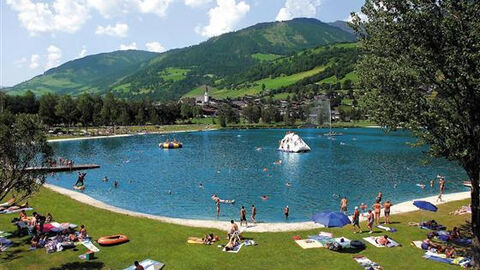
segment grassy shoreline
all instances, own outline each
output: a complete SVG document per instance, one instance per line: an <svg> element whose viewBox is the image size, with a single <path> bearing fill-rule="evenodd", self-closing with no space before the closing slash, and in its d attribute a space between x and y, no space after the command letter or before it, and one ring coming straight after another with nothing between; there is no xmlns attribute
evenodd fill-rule
<svg viewBox="0 0 480 270"><path fill-rule="evenodd" d="M200 236L210 232L223 236L220 244L225 244L224 236L225 232L213 229L194 228L166 223L114 213L77 202L61 194L43 188L32 199L30 203L40 213L51 213L58 222L71 222L77 224L85 224L91 236L95 239L105 235L118 234L126 234L131 238L129 243L112 247L101 247L96 260L89 262L80 260L77 256L87 251L83 246L79 246L77 251L69 250L47 255L44 250L28 251L27 238L11 238L18 245L0 254L2 258L0 269L30 269L34 270L47 269L122 269L132 264L134 260L149 258L164 262L168 269L225 269L232 265L237 269L361 269L351 258L357 254L331 252L325 249L317 249L303 250L292 241L292 236L299 235L303 238L318 233L320 229L310 231L275 233L245 233L244 237L253 238L259 246L245 247L236 255L222 252L216 246L186 245L186 239L190 236ZM392 225L400 231L387 234L400 243L402 247L391 249L380 249L367 244L367 249L359 253L366 256L380 264L386 269L425 269L452 269L452 266L426 260L422 258L423 252L408 245L412 240L424 240L427 231L406 225L410 221L433 219L449 227L465 224L470 216L454 216L447 214L463 205L468 204L467 200L440 205L438 213L414 212L396 215L391 219L396 223ZM333 232L336 237L342 236L352 239L359 239L369 234L353 234L350 226L340 229L321 229L325 231ZM9 223L14 215L0 215L0 230L12 231L15 227ZM378 231L373 235L385 235L384 231ZM361 227L366 229L363 222Z"/></svg>

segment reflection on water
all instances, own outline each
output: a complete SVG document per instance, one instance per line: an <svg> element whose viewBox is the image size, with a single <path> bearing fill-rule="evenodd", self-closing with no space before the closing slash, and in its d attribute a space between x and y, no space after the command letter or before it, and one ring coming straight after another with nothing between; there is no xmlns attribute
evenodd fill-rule
<svg viewBox="0 0 480 270"><path fill-rule="evenodd" d="M260 221L283 221L282 209L286 204L291 208L291 221L308 221L313 213L325 209L338 210L340 197L348 196L351 209L362 202L371 205L378 191L382 191L385 198L396 202L436 194L438 187L421 189L416 184L426 184L439 173L447 176L447 192L464 191L461 181L466 177L463 171L456 163L436 159L424 166L422 149L409 148L405 143L414 140L404 132L385 134L379 129L342 129L343 136L337 136L334 141L323 135L327 130L306 129L297 131L312 149L310 153L294 154L277 152L278 142L285 134L285 130L252 130L181 133L173 135L151 135L117 138L53 143L58 156L74 159L76 163L97 163L101 165L100 169L87 171L87 187L85 193L95 198L116 206L136 211L161 215L188 218L215 219L215 203L210 197L214 193L223 199L236 199L237 205L222 205L220 220L238 218L241 205L256 205ZM74 184L75 174L63 173L49 179L51 183L68 188ZM169 137L176 138L184 143L184 149L164 150L159 148L157 144ZM116 179L120 184L117 189L112 186ZM108 176L109 182L102 182L103 176ZM260 198L265 194L270 198L265 201ZM274 165L276 160L282 160L282 164ZM198 188L200 182L204 188Z"/></svg>

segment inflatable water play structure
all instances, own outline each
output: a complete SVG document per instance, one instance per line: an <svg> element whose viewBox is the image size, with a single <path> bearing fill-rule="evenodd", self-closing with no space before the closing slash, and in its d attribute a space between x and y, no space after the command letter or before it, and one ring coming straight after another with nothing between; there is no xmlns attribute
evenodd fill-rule
<svg viewBox="0 0 480 270"><path fill-rule="evenodd" d="M220 203L229 204L234 204L235 202L235 200L227 200L221 199L217 196L216 195L212 195L211 199L215 201L217 201L217 199Z"/></svg>
<svg viewBox="0 0 480 270"><path fill-rule="evenodd" d="M173 149L182 148L183 146L183 144L179 142L163 142L165 143L160 143L159 146L160 148L167 149Z"/></svg>
<svg viewBox="0 0 480 270"><path fill-rule="evenodd" d="M129 241L128 237L124 235L112 235L110 236L106 236L99 238L97 242L101 245L104 246L114 245L124 243Z"/></svg>
<svg viewBox="0 0 480 270"><path fill-rule="evenodd" d="M280 142L278 150L280 151L287 152L297 153L302 152L307 152L311 150L311 148L305 143L301 137L293 132L288 132L285 136Z"/></svg>

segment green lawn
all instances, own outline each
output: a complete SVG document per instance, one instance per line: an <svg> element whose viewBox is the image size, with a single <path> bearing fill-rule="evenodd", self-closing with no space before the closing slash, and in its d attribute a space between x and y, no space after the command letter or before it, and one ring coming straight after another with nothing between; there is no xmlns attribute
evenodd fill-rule
<svg viewBox="0 0 480 270"><path fill-rule="evenodd" d="M167 269L343 269L362 269L351 258L357 254L332 252L326 249L313 249L303 250L292 241L292 236L297 235L304 237L318 233L320 229L310 231L277 233L244 233L244 237L253 238L259 245L252 247L243 247L238 254L223 253L217 246L189 245L185 243L188 236L201 236L209 231L222 236L222 245L227 241L223 239L225 233L217 230L194 228L168 224L142 218L136 218L90 207L43 188L29 203L40 213L51 212L57 221L69 222L85 225L90 235L95 239L105 235L118 234L127 234L131 241L122 245L111 247L101 247L96 260L87 262L80 260L77 256L87 251L83 246L78 246L78 250L68 250L47 255L44 250L28 251L27 238L11 238L18 245L1 254L0 270L27 269L31 270L50 269L122 269L132 264L133 261L148 258L164 262ZM394 239L401 243L402 247L392 248L376 248L367 243L367 249L359 253L384 266L385 269L456 269L456 267L423 259L421 250L410 246L410 241L424 239L427 231L407 226L407 221L419 221L433 218L444 225L451 226L464 224L469 216L452 216L447 213L469 203L466 201L460 201L439 206L439 213L416 212L393 216L394 225L399 231L395 233L387 233ZM365 233L360 235L352 234L350 226L342 229L323 229L321 230L333 232L335 236L342 236L353 239L369 236ZM15 215L0 215L0 230L12 232L14 228L10 221ZM379 232L374 235L384 235L386 232ZM261 208L258 216L261 220Z"/></svg>

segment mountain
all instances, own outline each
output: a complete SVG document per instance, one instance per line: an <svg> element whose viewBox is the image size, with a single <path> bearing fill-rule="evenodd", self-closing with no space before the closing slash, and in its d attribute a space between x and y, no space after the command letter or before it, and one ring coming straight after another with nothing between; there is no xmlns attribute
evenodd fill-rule
<svg viewBox="0 0 480 270"><path fill-rule="evenodd" d="M330 25L338 28L346 32L353 34L355 34L355 31L347 24L349 23L344 21L338 20L336 21L328 24Z"/></svg>
<svg viewBox="0 0 480 270"><path fill-rule="evenodd" d="M93 56L69 62L10 89L10 93L20 93L30 89L39 94L47 92L66 93L77 95L84 91L89 91L101 93L112 90L116 96L127 98L135 98L148 97L158 100L168 100L177 99L191 90L201 85L212 85L215 81L220 81L225 77L240 73L260 64L293 54L304 49L331 44L356 41L354 35L339 28L314 19L300 18L288 21L280 22L261 23L238 31L224 34L210 39L197 45L180 49L176 49L160 54L149 54L135 51L110 53ZM103 57L113 59L104 65ZM118 58L126 60L116 64Z"/></svg>
<svg viewBox="0 0 480 270"><path fill-rule="evenodd" d="M19 84L7 90L9 94L21 94L29 90L33 91L35 94L40 95L50 92L61 94L70 94L77 95L84 92L95 93L102 93L109 89L111 85L145 65L151 59L160 54L143 51L129 50L127 51L117 51L109 53L103 53L95 55L87 56L83 58L70 61L58 67L50 69L43 74L35 77L30 80Z"/></svg>

